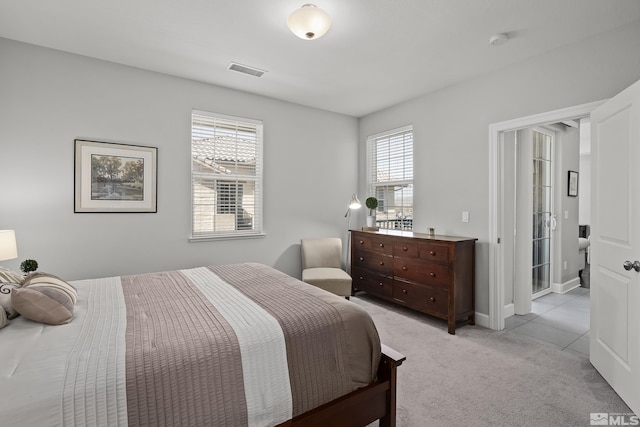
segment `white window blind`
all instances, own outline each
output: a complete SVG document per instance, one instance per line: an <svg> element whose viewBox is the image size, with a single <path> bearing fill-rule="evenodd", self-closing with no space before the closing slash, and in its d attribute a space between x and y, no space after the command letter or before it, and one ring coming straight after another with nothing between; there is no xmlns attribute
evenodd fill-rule
<svg viewBox="0 0 640 427"><path fill-rule="evenodd" d="M208 238L254 236L262 234L262 121L220 115L194 110L192 114L192 140L191 144L192 166L192 239Z"/></svg>
<svg viewBox="0 0 640 427"><path fill-rule="evenodd" d="M409 230L413 230L413 131L412 126L408 126L372 136L367 139L367 174L369 194L375 196L379 203L375 213L376 225L381 228Z"/></svg>

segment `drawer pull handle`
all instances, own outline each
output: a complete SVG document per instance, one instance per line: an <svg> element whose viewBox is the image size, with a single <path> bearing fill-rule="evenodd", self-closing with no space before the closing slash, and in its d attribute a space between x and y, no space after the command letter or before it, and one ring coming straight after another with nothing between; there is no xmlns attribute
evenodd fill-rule
<svg viewBox="0 0 640 427"><path fill-rule="evenodd" d="M379 265L383 266L384 265L384 261L380 261L379 264Z"/></svg>
<svg viewBox="0 0 640 427"><path fill-rule="evenodd" d="M408 247L404 246L403 247L403 251L408 251Z"/></svg>
<svg viewBox="0 0 640 427"><path fill-rule="evenodd" d="M403 294L407 295L406 294L408 293L406 289L402 289Z"/></svg>
<svg viewBox="0 0 640 427"><path fill-rule="evenodd" d="M432 250L430 251L430 255L435 256L436 254L436 252Z"/></svg>
<svg viewBox="0 0 640 427"><path fill-rule="evenodd" d="M408 268L406 266L402 266L402 270L405 271L407 271Z"/></svg>
<svg viewBox="0 0 640 427"><path fill-rule="evenodd" d="M383 245L385 244L381 243L380 242L379 247L383 248L385 246Z"/></svg>
<svg viewBox="0 0 640 427"><path fill-rule="evenodd" d="M364 257L359 257L360 262L361 261L364 261Z"/></svg>
<svg viewBox="0 0 640 427"><path fill-rule="evenodd" d="M430 272L430 276L434 278L436 277L436 273L434 272Z"/></svg>
<svg viewBox="0 0 640 427"><path fill-rule="evenodd" d="M381 282L377 284L381 287L383 287L383 283Z"/></svg>
<svg viewBox="0 0 640 427"><path fill-rule="evenodd" d="M365 241L361 240L359 242L361 245L365 243L363 242Z"/></svg>
<svg viewBox="0 0 640 427"><path fill-rule="evenodd" d="M436 299L434 297L430 297L430 301L433 303L437 302L436 301Z"/></svg>

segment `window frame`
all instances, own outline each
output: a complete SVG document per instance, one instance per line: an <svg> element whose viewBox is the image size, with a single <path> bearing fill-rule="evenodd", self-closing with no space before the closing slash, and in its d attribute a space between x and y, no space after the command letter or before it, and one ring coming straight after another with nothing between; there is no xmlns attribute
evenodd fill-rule
<svg viewBox="0 0 640 427"><path fill-rule="evenodd" d="M263 194L264 190L263 181L263 171L264 167L263 160L264 133L262 120L240 117L194 109L191 110L191 124L190 128L191 136L189 147L190 175L190 194L190 229L189 242L236 239L259 238L266 236L263 226L264 214ZM252 230L238 230L236 217L236 229L227 231L196 232L195 227L195 181L198 176L203 176L202 172L194 171L194 116L201 116L210 118L221 123L234 123L255 128L256 144L255 174L250 177L255 184L254 189L254 214L252 218ZM227 182L214 178L220 175L212 172L211 176L216 182L216 187L220 185L239 185ZM229 181L247 179L246 175L238 174L229 174ZM217 212L221 207L215 202L212 207Z"/></svg>
<svg viewBox="0 0 640 427"><path fill-rule="evenodd" d="M408 231L413 231L413 219L415 216L414 208L415 204L413 200L415 192L414 160L415 144L413 124L400 127L388 130L368 136L366 142L366 186L368 194L375 196L379 202L377 212L384 211L390 207L396 208L395 203L391 204L386 200L379 197L379 190L383 187L396 184L401 185L404 183L410 183L412 190L412 202L411 206L412 216L410 229L404 228L404 220L400 224L400 228L390 228L380 227L378 228L391 230L398 229ZM377 175L377 170L373 171L374 165L374 161L373 156L377 156L377 152L374 152L376 142L381 139L393 137L395 135L408 133L411 132L411 179L394 180L387 183L382 183L373 177ZM403 204L402 208L406 208Z"/></svg>

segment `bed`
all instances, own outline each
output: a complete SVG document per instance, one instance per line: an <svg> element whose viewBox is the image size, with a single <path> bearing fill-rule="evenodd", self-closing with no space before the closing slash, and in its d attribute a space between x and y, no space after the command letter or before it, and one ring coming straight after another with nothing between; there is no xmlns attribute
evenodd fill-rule
<svg viewBox="0 0 640 427"><path fill-rule="evenodd" d="M117 426L134 425L237 426L247 425L314 426L362 426L379 419L382 426L395 426L396 369L405 357L381 344L372 320L359 306L261 264L246 263L71 282L78 292L72 321L62 325L47 325L18 317L0 332L0 410L3 425L94 425Z"/></svg>

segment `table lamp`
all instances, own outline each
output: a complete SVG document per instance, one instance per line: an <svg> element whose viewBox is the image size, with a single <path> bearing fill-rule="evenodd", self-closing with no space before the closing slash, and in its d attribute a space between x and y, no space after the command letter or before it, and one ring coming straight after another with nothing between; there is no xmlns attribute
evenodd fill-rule
<svg viewBox="0 0 640 427"><path fill-rule="evenodd" d="M15 230L0 230L0 261L14 259L18 257L17 248L15 234Z"/></svg>

